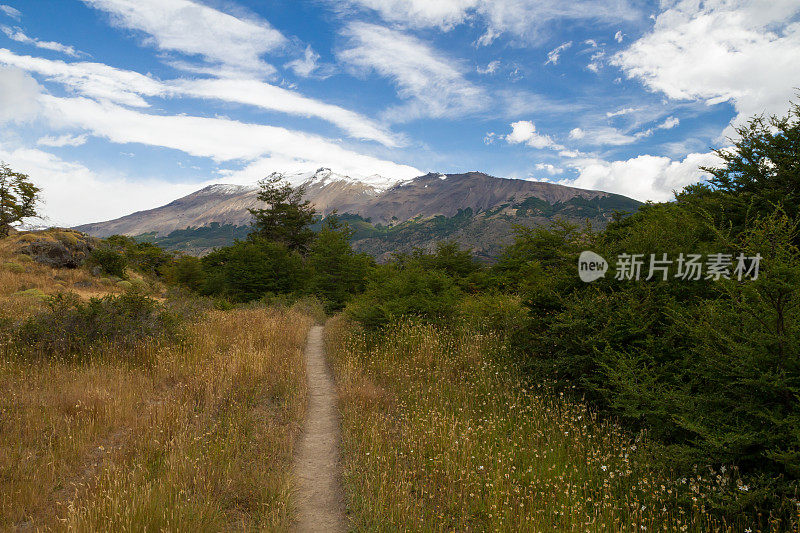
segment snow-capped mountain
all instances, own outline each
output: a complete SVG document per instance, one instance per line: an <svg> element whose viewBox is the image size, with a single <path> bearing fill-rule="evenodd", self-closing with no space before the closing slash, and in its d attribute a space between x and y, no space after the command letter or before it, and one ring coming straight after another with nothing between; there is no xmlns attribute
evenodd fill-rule
<svg viewBox="0 0 800 533"><path fill-rule="evenodd" d="M534 225L547 223L557 216L579 222L590 220L594 227L603 227L615 210L634 211L641 204L629 198L600 191L591 191L544 182L496 178L482 173L448 174L432 173L409 180L391 180L378 176L355 178L321 168L314 172L277 174L293 186L304 186L307 198L323 217L335 210L356 229L354 247L380 257L395 251L410 251L413 247L431 248L437 240L453 239L489 258L511 239L514 224ZM235 236L245 234L251 219L248 209L259 206L257 186L219 184L209 186L161 207L128 215L115 220L84 225L75 228L95 236L104 237L114 234L145 235L169 247L199 253L228 242ZM214 233L214 240L206 238Z"/></svg>

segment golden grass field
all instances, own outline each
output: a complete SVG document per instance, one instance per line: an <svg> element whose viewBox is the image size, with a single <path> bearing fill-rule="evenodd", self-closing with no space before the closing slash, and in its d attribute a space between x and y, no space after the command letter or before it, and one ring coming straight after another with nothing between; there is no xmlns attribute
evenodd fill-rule
<svg viewBox="0 0 800 533"><path fill-rule="evenodd" d="M654 467L656 450L644 435L632 436L608 421L599 421L591 411L548 390L543 384L526 386L517 373L500 363L496 348L502 344L497 337L468 330L442 331L427 325L402 324L377 342L344 318L336 318L328 323L326 343L339 381L342 416L344 479L354 529L373 531L671 531L746 531L744 524L731 527L713 521L704 511L704 502L718 491L738 490L736 475L699 468L695 476L680 479ZM688 507L675 505L679 497L689 502Z"/></svg>
<svg viewBox="0 0 800 533"><path fill-rule="evenodd" d="M288 528L292 517L289 467L305 404L305 379L302 350L313 319L300 310L258 308L207 312L195 323L189 325L182 343L141 342L131 358L101 346L89 362L77 363L18 356L11 348L0 346L0 497L0 530L143 531L274 530ZM9 251L0 247L0 308L4 317L18 319L42 309L43 294L79 289L84 297L120 292L116 284L99 281L85 270L58 270L27 261Z"/></svg>

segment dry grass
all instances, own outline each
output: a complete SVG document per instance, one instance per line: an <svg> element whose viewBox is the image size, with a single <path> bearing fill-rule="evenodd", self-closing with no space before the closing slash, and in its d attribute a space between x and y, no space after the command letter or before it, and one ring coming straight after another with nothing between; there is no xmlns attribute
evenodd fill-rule
<svg viewBox="0 0 800 533"><path fill-rule="evenodd" d="M327 336L328 352L333 358L341 393L344 474L351 516L356 529L378 531L678 531L745 530L745 523L728 529L704 513L704 502L719 492L745 490L729 472L714 472L704 468L688 478L679 478L655 466L657 449L642 435L634 438L612 423L597 420L591 411L546 389L544 385L525 386L519 375L499 362L500 339L464 330L444 331L428 326L404 324L377 341L340 317L329 322ZM765 524L752 531L774 529Z"/></svg>
<svg viewBox="0 0 800 533"><path fill-rule="evenodd" d="M0 318L21 318L43 308L45 296L60 292L71 291L86 299L124 292L124 288L119 286L112 279L92 276L86 268L60 269L37 263L28 256L17 252L22 247L33 240L75 239L74 232L67 230L52 229L40 232L27 232L19 233L0 239ZM142 278L138 274L132 273L133 277Z"/></svg>
<svg viewBox="0 0 800 533"><path fill-rule="evenodd" d="M111 362L72 365L52 362L22 363L7 353L0 365L0 484L0 530L22 528L93 531L169 530L174 531L285 529L291 517L287 468L304 406L305 386L301 352L312 319L293 310L250 309L230 312L212 312L191 328L185 346L144 346L139 349L152 351L153 367L137 368Z"/></svg>

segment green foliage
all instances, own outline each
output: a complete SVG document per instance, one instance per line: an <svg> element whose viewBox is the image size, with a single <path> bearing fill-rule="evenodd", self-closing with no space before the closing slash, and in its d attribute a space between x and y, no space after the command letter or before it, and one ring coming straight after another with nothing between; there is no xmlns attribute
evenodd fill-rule
<svg viewBox="0 0 800 533"><path fill-rule="evenodd" d="M99 266L104 274L119 277L125 277L125 273L128 263L127 257L120 251L108 246L101 246L92 250L89 261L91 265Z"/></svg>
<svg viewBox="0 0 800 533"><path fill-rule="evenodd" d="M402 268L392 265L379 267L372 278L365 293L353 301L347 308L348 314L367 328L374 329L384 327L404 317L417 317L434 322L443 322L453 319L461 293L453 279L440 270L426 270L418 264L412 264Z"/></svg>
<svg viewBox="0 0 800 533"><path fill-rule="evenodd" d="M303 291L307 285L309 274L299 253L289 249L286 245L257 238L246 241L240 241L231 246L214 251L203 258L202 263L205 279L201 293L208 295L224 296L236 302L246 302L260 299L271 294L283 294Z"/></svg>
<svg viewBox="0 0 800 533"><path fill-rule="evenodd" d="M11 229L11 225L29 217L37 216L36 205L39 199L40 189L31 182L28 175L16 172L3 162L0 162L0 237L7 236Z"/></svg>
<svg viewBox="0 0 800 533"><path fill-rule="evenodd" d="M168 280L194 292L200 292L204 285L205 281L205 274L201 259L193 256L183 255L178 257L168 270L166 276Z"/></svg>
<svg viewBox="0 0 800 533"><path fill-rule="evenodd" d="M259 201L265 202L268 207L249 210L253 217L253 231L248 238L279 243L291 251L305 252L314 237L314 233L310 227L314 220L315 212L309 201L304 201L303 196L305 192L302 187L292 188L288 183L284 183L281 175L273 175L260 182L261 189L257 197Z"/></svg>
<svg viewBox="0 0 800 533"><path fill-rule="evenodd" d="M141 273L158 277L163 276L170 267L174 260L173 254L150 242L139 242L133 238L121 235L113 235L104 240L101 247L112 250L124 256L127 265Z"/></svg>
<svg viewBox="0 0 800 533"><path fill-rule="evenodd" d="M308 256L308 265L312 273L308 290L324 300L326 311L336 311L342 309L351 296L364 291L368 274L374 267L374 260L367 255L354 253L349 243L350 231L346 225L342 225L335 215L327 217L311 245Z"/></svg>
<svg viewBox="0 0 800 533"><path fill-rule="evenodd" d="M111 345L121 351L129 352L141 345L143 339L162 339L166 341L176 341L179 335L179 323L177 318L156 301L135 292L129 292L123 295L94 298L87 302L82 301L77 295L70 293L60 293L49 298L47 310L25 320L15 333L17 343L21 352L32 357L62 358L70 360L88 359L99 344Z"/></svg>

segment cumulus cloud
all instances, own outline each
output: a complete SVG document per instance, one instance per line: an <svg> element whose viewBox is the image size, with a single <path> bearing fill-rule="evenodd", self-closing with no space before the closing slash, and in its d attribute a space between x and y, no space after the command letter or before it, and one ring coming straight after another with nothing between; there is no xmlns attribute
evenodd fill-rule
<svg viewBox="0 0 800 533"><path fill-rule="evenodd" d="M564 170L551 164L543 163L539 163L535 165L535 169L538 170L543 171L547 173L552 176L557 175L563 174Z"/></svg>
<svg viewBox="0 0 800 533"><path fill-rule="evenodd" d="M359 71L368 72L373 71L395 82L400 97L409 101L407 105L389 110L386 114L387 118L394 121L405 121L421 117L460 117L484 109L488 103L488 98L483 90L469 82L464 76L467 70L462 64L438 52L422 41L410 35L378 25L356 22L347 26L345 34L349 41L348 46L337 54L340 60Z"/></svg>
<svg viewBox="0 0 800 533"><path fill-rule="evenodd" d="M643 201L667 201L673 198L673 191L678 191L687 185L703 180L706 176L698 167L703 166L714 166L720 163L719 158L713 153L693 153L678 161L665 157L642 155L627 160L609 161L593 158L574 160L568 164L577 171L578 177L561 180L561 184L582 188L622 194Z"/></svg>
<svg viewBox="0 0 800 533"><path fill-rule="evenodd" d="M490 75L496 73L502 63L498 60L494 60L488 63L486 67L477 67L476 70L479 74L484 74L484 75L488 74Z"/></svg>
<svg viewBox="0 0 800 533"><path fill-rule="evenodd" d="M563 147L555 143L549 136L538 133L533 122L529 121L518 121L511 124L512 132L505 137L506 141L511 144L519 144L523 143L531 147L539 149L549 148L554 149L562 149Z"/></svg>
<svg viewBox="0 0 800 533"><path fill-rule="evenodd" d="M200 57L210 63L222 65L228 69L266 76L275 73L275 68L262 60L262 56L287 44L287 38L266 21L261 19L237 17L194 1L186 0L83 0L86 4L109 14L113 23L122 28L144 32L148 36L144 43L155 46L159 50Z"/></svg>
<svg viewBox="0 0 800 533"><path fill-rule="evenodd" d="M671 99L702 101L711 104L728 101L732 103L739 115L739 120L762 112L784 114L797 86L797 59L800 55L800 25L796 21L800 6L796 0L755 0L747 2L732 2L728 0L709 0L701 3L694 0L680 0L658 15L652 30L612 58L612 63L620 67L628 76L639 80L652 90L661 92Z"/></svg>
<svg viewBox="0 0 800 533"><path fill-rule="evenodd" d="M20 28L13 28L6 26L0 26L0 30L10 39L21 43L31 45L43 49L59 52L72 57L77 57L81 54L72 47L57 42L49 41L43 41L27 36Z"/></svg>
<svg viewBox="0 0 800 533"><path fill-rule="evenodd" d="M41 89L38 83L32 77L22 70L17 68L0 66L0 124L11 122L23 122L33 118L40 112L40 106L38 100Z"/></svg>

